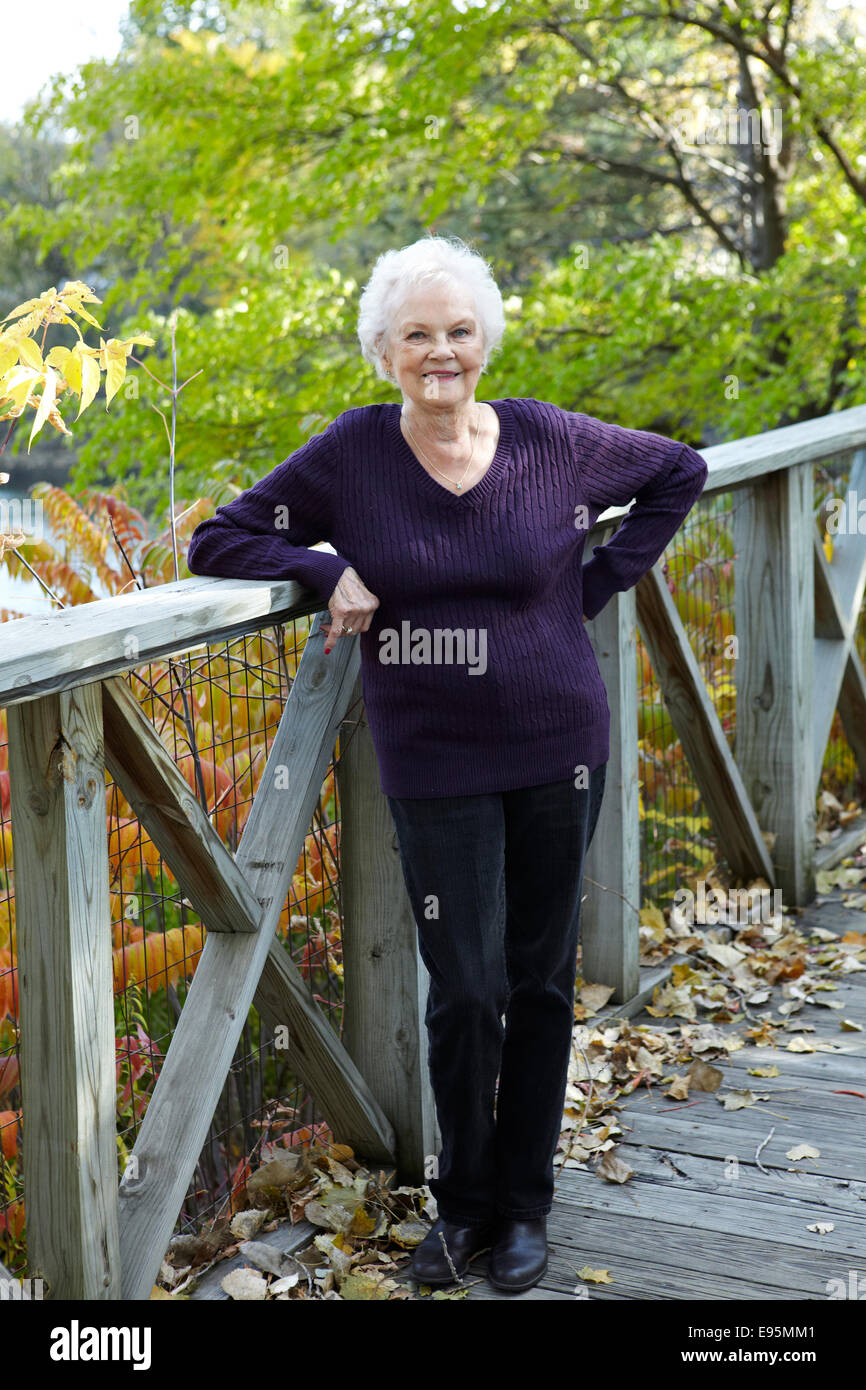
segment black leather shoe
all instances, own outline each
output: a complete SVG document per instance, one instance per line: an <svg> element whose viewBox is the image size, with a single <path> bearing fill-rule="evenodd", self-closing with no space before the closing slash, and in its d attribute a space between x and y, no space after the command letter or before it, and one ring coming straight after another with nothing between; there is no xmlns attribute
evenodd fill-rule
<svg viewBox="0 0 866 1390"><path fill-rule="evenodd" d="M498 1226L496 1236L488 1261L488 1278L496 1288L509 1292L519 1292L534 1286L546 1271L548 1262L548 1249L546 1235L546 1217L524 1220L501 1217Z"/></svg>
<svg viewBox="0 0 866 1390"><path fill-rule="evenodd" d="M417 1248L410 1266L410 1276L424 1284L449 1284L464 1274L473 1255L490 1246L494 1233L493 1223L482 1226L468 1226L451 1223L439 1218ZM440 1236L441 1231L454 1271L450 1267Z"/></svg>

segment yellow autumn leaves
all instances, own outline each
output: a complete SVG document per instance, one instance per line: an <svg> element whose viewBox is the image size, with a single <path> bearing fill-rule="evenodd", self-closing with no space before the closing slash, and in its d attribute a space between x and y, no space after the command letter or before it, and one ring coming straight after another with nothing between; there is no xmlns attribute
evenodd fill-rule
<svg viewBox="0 0 866 1390"><path fill-rule="evenodd" d="M82 305L102 302L82 281L71 281L59 291L54 287L14 308L2 321L11 325L0 332L0 409L10 403L0 420L19 418L29 406L35 413L27 450L46 422L64 434L70 434L57 405L67 391L79 397L77 419L96 397L104 371L106 410L126 378L127 358L135 344L154 346L154 339L145 333L125 340L100 338L99 349L87 345L73 314L100 330L102 326ZM45 332L50 324L72 325L80 340L71 348L55 344L43 359ZM42 329L42 347L33 337Z"/></svg>

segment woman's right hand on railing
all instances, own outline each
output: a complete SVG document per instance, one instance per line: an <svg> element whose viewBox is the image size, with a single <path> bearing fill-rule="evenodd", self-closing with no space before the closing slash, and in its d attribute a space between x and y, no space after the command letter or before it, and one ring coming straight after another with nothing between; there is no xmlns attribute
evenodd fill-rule
<svg viewBox="0 0 866 1390"><path fill-rule="evenodd" d="M327 603L333 622L320 624L326 635L325 653L328 654L339 637L353 635L369 629L373 615L379 604L378 598L368 590L353 567L347 565Z"/></svg>

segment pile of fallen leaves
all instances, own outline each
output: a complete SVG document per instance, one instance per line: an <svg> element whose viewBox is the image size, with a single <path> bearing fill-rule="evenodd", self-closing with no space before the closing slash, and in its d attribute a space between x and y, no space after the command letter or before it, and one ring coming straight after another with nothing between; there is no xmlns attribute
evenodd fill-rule
<svg viewBox="0 0 866 1390"><path fill-rule="evenodd" d="M246 1183L247 1209L212 1221L197 1234L175 1236L170 1243L153 1297L186 1297L209 1268L238 1254L246 1261L245 1266L227 1272L220 1285L235 1300L340 1299L353 1300L413 1298L413 1291L389 1276L409 1260L411 1250L423 1240L431 1225L423 1216L429 1205L435 1220L436 1206L428 1187L391 1187L393 1173L373 1173L357 1161L349 1145L316 1144L293 1149L261 1166ZM303 1219L322 1229L309 1244L292 1255L284 1254L260 1236Z"/></svg>
<svg viewBox="0 0 866 1390"><path fill-rule="evenodd" d="M727 1110L766 1100L769 1092L720 1091L724 1072L711 1063L747 1046L773 1046L793 1052L834 1052L838 1044L808 1037L816 1027L801 1016L807 1007L843 1008L833 997L841 977L866 969L866 933L849 931L841 935L813 925L797 927L797 912L761 913L767 920L736 921L738 913L721 911L717 926L688 920L674 908L647 907L640 912L641 964L652 965L674 958L670 979L657 989L645 1012L672 1025L635 1025L627 1018L592 1019L609 1003L612 988L577 980L574 1039L556 1167L588 1168L605 1181L625 1183L634 1172L617 1150L622 1104L639 1087L659 1087L671 1101L688 1103L690 1093L714 1093ZM196 1234L173 1237L153 1297L186 1298L205 1271L238 1254L246 1263L223 1277L222 1289L234 1300L342 1299L413 1299L430 1291L395 1279L438 1215L429 1186L391 1188L392 1174L371 1172L357 1161L350 1146L331 1144L293 1149L258 1168L247 1183L248 1209L213 1221ZM866 859L866 854L818 877L819 894L842 889L842 905L865 910ZM320 1229L309 1245L290 1256L260 1237L303 1218ZM610 1271L584 1268L575 1272L586 1282L575 1291L585 1297L588 1283L611 1283ZM464 1282L432 1293L436 1299L464 1298L469 1288ZM803 1143L787 1152L793 1161L817 1157L818 1151ZM749 1073L763 1078L780 1075L776 1065L749 1067ZM860 1024L838 1017L841 1031L861 1031ZM711 879L708 885L724 896L724 883Z"/></svg>
<svg viewBox="0 0 866 1390"><path fill-rule="evenodd" d="M578 981L575 1010L576 1024L557 1167L593 1167L596 1175L609 1181L626 1182L632 1171L616 1152L621 1102L639 1087L659 1086L670 1100L688 1102L690 1092L718 1093L724 1073L710 1063L750 1045L775 1047L797 1053L842 1051L838 1043L810 1038L816 1026L800 1017L808 1006L842 1011L843 1005L833 997L840 978L866 969L866 934L853 930L840 935L815 925L798 927L796 917L781 910L758 920L735 923L743 903L727 908L725 886L716 879L707 884L723 899L716 927L690 921L676 909L645 908L640 912L641 964L657 964L674 956L669 980L654 990L653 1001L644 1008L653 1017L685 1020L672 1026L633 1025L628 1019L589 1021L609 1002L612 987ZM866 883L866 854L817 876L818 902L834 888L842 889L841 905L866 911L866 892L853 890ZM743 1090L717 1094L726 1109L740 1108L768 1097L768 1093ZM780 1074L776 1065L749 1067L749 1074L768 1078ZM861 1025L840 1015L837 1024L842 1032L862 1032ZM759 915L761 900L754 899L755 915ZM759 879L750 888L768 888ZM723 1031L721 1024L736 1025Z"/></svg>
<svg viewBox="0 0 866 1390"><path fill-rule="evenodd" d="M675 909L644 908L640 914L641 964L653 965L675 957L669 980L657 987L645 1011L655 1018L684 1021L670 1025L633 1025L626 1017L590 1021L609 1001L613 988L578 980L575 1009L576 1025L556 1167L586 1168L604 1181L626 1183L634 1172L617 1147L623 1132L617 1117L627 1097L640 1087L658 1086L670 1101L689 1103L690 1093L714 1094L726 1110L745 1108L771 1098L771 1092L737 1088L722 1093L723 1071L711 1063L747 1046L774 1047L795 1053L844 1051L838 1043L808 1037L817 1027L800 1016L809 1005L839 1011L838 1026L842 1032L862 1032L861 1025L841 1015L842 1003L834 998L840 978L866 969L866 933L852 930L841 935L815 925L798 928L795 915L779 911L768 915L756 896L753 912L743 912L743 900L728 894L722 880L709 879L720 901L716 926L689 920ZM866 912L866 852L816 876L818 906L833 889L841 889L841 906ZM585 1267L575 1272L584 1282L574 1293L585 1298L588 1284L613 1283L610 1270ZM806 1142L785 1150L792 1163L817 1159L821 1151ZM749 1074L765 1079L781 1075L772 1063L747 1068ZM756 1165L764 1171L759 1154L773 1136L773 1129L756 1152ZM819 1222L808 1229L822 1234L833 1227ZM761 879L749 888L768 888ZM744 915L767 920L738 920Z"/></svg>

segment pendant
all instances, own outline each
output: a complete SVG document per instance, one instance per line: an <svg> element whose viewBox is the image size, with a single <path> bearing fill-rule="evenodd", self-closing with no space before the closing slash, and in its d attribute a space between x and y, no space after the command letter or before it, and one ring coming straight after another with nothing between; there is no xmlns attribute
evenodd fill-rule
<svg viewBox="0 0 866 1390"><path fill-rule="evenodd" d="M458 482L455 486L456 486L457 490L460 490L462 484Z"/></svg>

